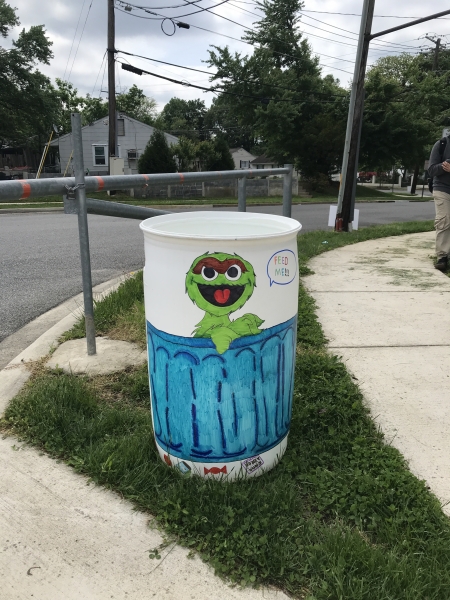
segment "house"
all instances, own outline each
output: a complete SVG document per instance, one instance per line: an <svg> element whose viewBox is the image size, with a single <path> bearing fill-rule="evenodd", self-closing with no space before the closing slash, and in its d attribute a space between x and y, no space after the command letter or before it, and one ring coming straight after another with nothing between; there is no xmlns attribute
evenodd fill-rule
<svg viewBox="0 0 450 600"><path fill-rule="evenodd" d="M123 113L119 113L117 121L118 149L119 158L123 158L125 172L138 173L138 161L155 129L148 125L130 117ZM84 165L91 175L100 175L108 173L109 167L108 139L109 135L109 119L107 117L97 120L82 128ZM67 171L68 176L73 174L72 156L72 134L68 133L52 141L50 145L59 148L61 167L61 172ZM178 143L178 138L172 135L164 133L168 144L172 145Z"/></svg>
<svg viewBox="0 0 450 600"><path fill-rule="evenodd" d="M231 148L230 152L234 161L235 169L246 169L250 168L250 164L256 157L244 149L245 148L239 147L241 148Z"/></svg>
<svg viewBox="0 0 450 600"><path fill-rule="evenodd" d="M262 155L257 157L253 160L251 162L251 168L263 169L276 168L279 166L277 161L276 161L272 158L268 157L264 154Z"/></svg>

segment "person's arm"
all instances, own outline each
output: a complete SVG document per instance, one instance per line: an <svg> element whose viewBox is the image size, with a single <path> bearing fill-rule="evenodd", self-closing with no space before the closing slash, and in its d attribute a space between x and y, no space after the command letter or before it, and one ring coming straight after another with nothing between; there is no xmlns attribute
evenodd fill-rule
<svg viewBox="0 0 450 600"><path fill-rule="evenodd" d="M440 151L440 140L434 145L430 155L429 165L427 170L430 177L433 177L441 175L445 172L450 172L450 164L446 163L441 160Z"/></svg>

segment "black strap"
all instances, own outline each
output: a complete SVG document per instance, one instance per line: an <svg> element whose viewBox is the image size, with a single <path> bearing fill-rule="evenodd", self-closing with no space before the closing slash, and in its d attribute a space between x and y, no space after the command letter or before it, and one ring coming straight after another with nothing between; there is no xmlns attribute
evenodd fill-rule
<svg viewBox="0 0 450 600"><path fill-rule="evenodd" d="M443 162L443 159L445 150L447 143L448 137L445 137L440 140L440 148L439 146L440 158L441 162Z"/></svg>

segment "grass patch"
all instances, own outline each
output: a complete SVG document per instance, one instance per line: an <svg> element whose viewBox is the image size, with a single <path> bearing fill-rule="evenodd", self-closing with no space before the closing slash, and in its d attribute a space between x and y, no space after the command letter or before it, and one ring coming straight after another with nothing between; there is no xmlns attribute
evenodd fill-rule
<svg viewBox="0 0 450 600"><path fill-rule="evenodd" d="M145 345L145 329L142 325L144 317L144 296L143 273L139 272L124 281L116 290L100 300L94 300L94 320L97 335L108 335L113 338L138 343ZM85 320L83 316L72 328L61 337L61 342L85 337Z"/></svg>
<svg viewBox="0 0 450 600"><path fill-rule="evenodd" d="M436 498L409 471L400 453L387 445L371 419L359 389L338 358L326 352L324 336L315 314L313 301L301 287L299 301L299 341L292 426L287 451L280 465L260 478L230 484L184 476L166 467L157 455L152 434L146 367L100 378L77 377L56 372L38 372L21 394L9 405L2 427L65 461L100 484L116 490L153 514L166 531L212 564L217 572L243 584L274 584L297 598L312 600L446 600L450 595L450 526ZM431 230L431 223L408 223L364 229L352 234L311 233L299 237L299 250L303 267L311 256L345 244L391 235ZM108 309L96 304L96 318L107 334L116 327L127 310L142 329L142 278L140 274L121 285Z"/></svg>

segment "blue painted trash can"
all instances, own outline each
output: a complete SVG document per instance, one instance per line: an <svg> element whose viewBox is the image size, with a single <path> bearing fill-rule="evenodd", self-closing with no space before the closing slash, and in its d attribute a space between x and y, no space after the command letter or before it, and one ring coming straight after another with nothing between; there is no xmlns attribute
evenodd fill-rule
<svg viewBox="0 0 450 600"><path fill-rule="evenodd" d="M298 277L296 236L302 225L292 219L264 214L199 212L166 215L146 220L141 225L145 240L145 257L144 282L151 406L155 440L160 455L167 465L184 472L230 480L259 475L276 465L285 451L291 418L296 342L298 291Z"/></svg>

